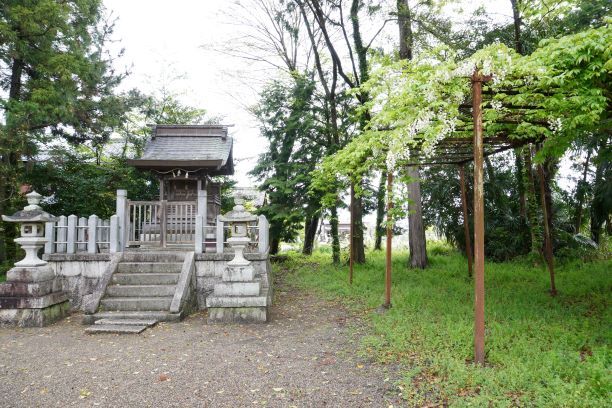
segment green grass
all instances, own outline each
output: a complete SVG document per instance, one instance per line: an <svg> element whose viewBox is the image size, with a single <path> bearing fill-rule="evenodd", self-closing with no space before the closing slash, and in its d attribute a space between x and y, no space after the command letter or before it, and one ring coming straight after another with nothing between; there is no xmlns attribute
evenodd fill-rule
<svg viewBox="0 0 612 408"><path fill-rule="evenodd" d="M612 263L609 259L585 263L576 261L557 267L557 287L560 294L555 298L548 295L548 273L541 267L535 267L527 262L486 263L486 338L487 366L480 369L469 362L473 356L473 288L464 258L452 249L437 245L430 252L431 267L424 271L406 269L407 253L394 254L393 265L392 308L384 314L375 313L375 309L382 303L384 292L384 253L369 252L367 264L356 266L353 286L347 284L348 267L334 267L329 260L329 254L318 252L308 258L291 252L288 260L278 266L290 271L287 279L298 286L316 291L322 296L341 300L355 311L365 313L371 323L371 333L363 339L360 352L384 362L401 362L404 369L400 385L409 404L420 406L429 403L447 403L453 406L522 406L565 407L608 406L612 393L610 344L612 316L607 305L612 289L610 275Z"/></svg>

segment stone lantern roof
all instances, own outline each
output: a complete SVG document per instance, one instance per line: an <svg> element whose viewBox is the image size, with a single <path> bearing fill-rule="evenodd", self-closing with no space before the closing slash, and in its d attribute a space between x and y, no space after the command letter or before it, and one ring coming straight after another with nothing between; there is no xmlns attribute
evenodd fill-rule
<svg viewBox="0 0 612 408"><path fill-rule="evenodd" d="M54 221L55 217L46 212L38 205L42 196L34 191L26 195L28 205L22 210L15 212L12 216L2 215L2 219L7 222L19 223L30 222L41 222Z"/></svg>
<svg viewBox="0 0 612 408"><path fill-rule="evenodd" d="M243 222L251 222L257 220L257 216L252 214L246 210L243 205L242 200L237 199L236 204L232 210L224 215L220 215L219 218L220 221L232 223Z"/></svg>

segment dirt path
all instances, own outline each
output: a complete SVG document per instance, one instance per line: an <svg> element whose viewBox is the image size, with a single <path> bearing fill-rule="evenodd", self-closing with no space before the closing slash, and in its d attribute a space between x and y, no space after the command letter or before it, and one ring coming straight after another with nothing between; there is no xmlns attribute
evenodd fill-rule
<svg viewBox="0 0 612 408"><path fill-rule="evenodd" d="M78 315L44 329L0 329L0 407L42 406L132 406L179 407L191 406L216 407L262 406L281 407L348 407L400 405L399 392L393 383L396 378L395 367L377 365L362 359L353 352L360 335L358 322L339 307L280 283L276 287L276 297L271 322L264 325L207 326L204 313L196 314L177 324L161 324L138 335L85 335Z"/></svg>

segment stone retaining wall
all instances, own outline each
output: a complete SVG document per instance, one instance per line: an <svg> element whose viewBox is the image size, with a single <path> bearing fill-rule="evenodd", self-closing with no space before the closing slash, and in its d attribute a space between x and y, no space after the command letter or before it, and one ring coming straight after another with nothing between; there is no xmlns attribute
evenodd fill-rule
<svg viewBox="0 0 612 408"><path fill-rule="evenodd" d="M74 254L65 254L58 253L43 255L43 259L47 261L49 265L53 270L61 285L62 290L68 293L71 310L80 310L84 296L93 293L96 286L103 275L106 266L110 263L111 255L107 253L91 254L82 253Z"/></svg>
<svg viewBox="0 0 612 408"><path fill-rule="evenodd" d="M83 297L94 292L96 286L102 277L106 266L110 263L111 255L107 253L91 254L84 253L70 254L55 253L43 255L43 259L47 261L58 278L63 291L67 292L69 297L71 310L80 310L83 302ZM222 281L221 277L228 261L233 258L233 253L203 253L195 255L196 290L197 306L200 311L206 309L206 298L213 290L214 284ZM271 268L267 253L248 253L244 256L252 262L256 279L262 280L262 288L270 288L269 281Z"/></svg>

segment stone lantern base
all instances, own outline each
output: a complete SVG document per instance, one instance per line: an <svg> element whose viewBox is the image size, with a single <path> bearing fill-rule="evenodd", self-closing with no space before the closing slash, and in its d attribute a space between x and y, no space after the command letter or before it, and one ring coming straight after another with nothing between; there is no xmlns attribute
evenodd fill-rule
<svg viewBox="0 0 612 408"><path fill-rule="evenodd" d="M268 308L271 303L271 294L267 288L263 288L260 280L256 277L252 265L228 265L222 274L222 282L215 284L213 292L206 300L209 323L263 323L269 321Z"/></svg>
<svg viewBox="0 0 612 408"><path fill-rule="evenodd" d="M61 291L60 283L55 279L54 272L48 265L33 267L15 267L7 272L7 282L0 284L0 326L23 327L43 327L63 318L69 313L68 295Z"/></svg>

